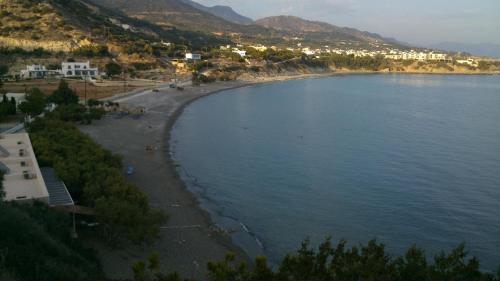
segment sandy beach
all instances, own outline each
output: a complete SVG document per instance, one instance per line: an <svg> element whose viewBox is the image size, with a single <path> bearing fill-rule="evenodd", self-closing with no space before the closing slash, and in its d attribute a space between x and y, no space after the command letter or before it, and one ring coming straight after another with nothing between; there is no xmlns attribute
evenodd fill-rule
<svg viewBox="0 0 500 281"><path fill-rule="evenodd" d="M179 177L174 163L169 157L169 133L177 118L188 104L199 98L224 90L259 83L314 77L319 75L304 75L302 76L286 76L272 77L265 79L243 80L205 84L195 87L185 84L183 92L165 87L156 92L149 90L115 97L111 100L130 106L143 106L147 112L139 118L129 116L121 117L109 115L89 126L84 126L80 128L96 141L113 152L122 155L124 164L135 166L135 174L128 176L130 181L138 185L149 197L152 206L163 210L170 216L167 224L162 227L160 239L151 245L143 246L128 245L122 249L113 249L98 243L97 248L105 271L111 278L124 278L131 277L131 266L134 262L146 259L153 251L160 252L162 271L166 273L176 271L186 278L204 279L206 272L206 262L222 259L228 251L235 252L239 260L250 260L243 251L231 243L231 239L226 232L215 227L207 212L199 208L197 200L189 191ZM146 146L151 146L153 150L147 151Z"/></svg>

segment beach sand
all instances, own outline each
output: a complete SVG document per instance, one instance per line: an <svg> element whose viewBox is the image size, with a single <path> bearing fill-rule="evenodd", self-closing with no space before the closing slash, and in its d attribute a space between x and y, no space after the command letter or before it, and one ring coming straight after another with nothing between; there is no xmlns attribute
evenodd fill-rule
<svg viewBox="0 0 500 281"><path fill-rule="evenodd" d="M250 261L249 257L240 249L233 244L228 234L214 226L208 213L200 208L196 198L189 191L178 175L175 164L170 158L168 141L170 130L185 106L198 98L224 90L259 83L313 77L318 75L305 75L301 76L283 76L247 81L243 80L206 84L196 87L185 85L183 92L165 87L160 89L160 92L145 91L114 97L114 101L131 106L144 106L147 112L139 118L128 116L119 118L111 114L89 126L80 127L82 131L88 134L97 142L113 152L122 155L124 165L134 165L134 174L127 177L148 195L152 206L164 210L169 216L168 221L161 231L159 240L150 245L144 246L127 245L121 249L114 249L94 241L94 246L98 251L105 273L112 278L128 278L132 276L131 265L137 261L144 260L153 252L159 252L161 261L161 272L166 273L177 271L184 278L204 279L206 275L206 266L209 261L222 260L228 251L235 252L239 261ZM153 147L153 151L146 151L147 146Z"/></svg>

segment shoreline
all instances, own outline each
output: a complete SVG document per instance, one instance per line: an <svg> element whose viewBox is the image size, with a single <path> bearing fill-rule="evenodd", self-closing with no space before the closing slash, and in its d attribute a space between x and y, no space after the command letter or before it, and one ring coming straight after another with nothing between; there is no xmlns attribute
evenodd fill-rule
<svg viewBox="0 0 500 281"><path fill-rule="evenodd" d="M182 92L175 89L163 88L158 94L148 90L131 95L119 96L114 101L139 106L145 106L146 114L138 119L127 117L117 119L111 115L88 126L81 126L81 130L89 135L95 141L113 152L123 156L124 165L134 164L136 171L128 179L148 195L151 206L165 211L169 216L169 220L161 229L160 240L148 245L128 245L123 249L113 249L97 241L90 241L91 246L98 251L105 273L111 278L128 278L132 277L131 266L135 261L144 260L154 251L160 253L160 270L165 273L178 272L185 278L205 279L206 265L209 261L221 261L229 250L235 253L238 261L244 261L251 266L253 260L241 248L234 244L226 231L217 227L210 213L201 207L198 197L190 190L177 171L177 166L170 154L170 132L178 118L189 104L203 97L227 90L253 85L302 78L312 77L312 75L274 78L263 81L240 81L218 82L197 87L187 86ZM150 145L152 140L156 140L153 152L144 152L144 145Z"/></svg>
<svg viewBox="0 0 500 281"><path fill-rule="evenodd" d="M155 136L160 138L155 154L160 157L153 164L153 168L162 168L167 172L156 176L162 181L168 183L170 191L178 194L184 200L176 201L175 204L186 205L191 213L198 217L199 227L203 235L208 235L208 240L201 242L218 244L213 253L203 253L212 260L221 260L221 250L236 252L239 261L245 261L251 264L254 257L249 257L247 253L233 242L231 236L223 229L218 229L210 212L202 207L198 197L183 180L177 169L178 163L172 158L171 149L171 136L172 130L178 119L189 105L202 98L225 91L250 86L281 82L292 80L311 79L350 75L399 74L415 74L417 73L345 72L327 72L323 73L270 77L250 80L241 80L226 82L216 82L212 84L204 84L198 87L187 86L185 91L190 92L186 95L178 90L164 89L159 94L155 94L148 90L124 96L116 96L116 102L122 99L135 105L150 102L143 100L152 96L153 102L150 106L154 109L159 108L164 119L156 118L154 124L149 124L147 119L148 126L159 127ZM104 261L103 267L108 268L107 273L116 278L131 277L126 275L114 275L110 272L124 266L123 262L139 255L144 260L148 251L154 250L159 252L161 261L171 249L172 241L167 241L158 250L154 244L150 247L133 247L124 251L120 250L121 260L116 260L111 250L102 245L96 245L104 259L110 259L109 263ZM114 124L106 124L111 126L100 127L101 130L90 130L97 125L81 128L98 142L114 152L124 155L124 163L145 160L140 156L145 152L122 153L129 150L123 145L116 146L102 138L106 138L104 132L111 133L106 129L116 130L121 127ZM206 264L201 264L200 261L179 265L182 254L193 256L194 253L178 252L174 259L168 258L161 266L162 271L166 273L176 270L184 277L204 278ZM172 203L164 189L161 184L152 188L155 190L144 190L151 175L151 171L142 175L142 179L130 179L147 193L154 208L159 204ZM162 205L161 207L172 217L165 227L172 227L179 223L179 218L172 218L179 216L183 219L183 215L179 215L175 209ZM170 103L170 107L155 100L155 95L161 95L157 98L163 98L163 102ZM155 197L160 194L167 196L164 200L157 203ZM196 266L199 270L196 274L192 271ZM163 243L167 235L162 233ZM109 119L104 122L117 123ZM189 217L189 222L197 220ZM126 121L135 122L130 119L126 118ZM148 136L140 135L143 139Z"/></svg>

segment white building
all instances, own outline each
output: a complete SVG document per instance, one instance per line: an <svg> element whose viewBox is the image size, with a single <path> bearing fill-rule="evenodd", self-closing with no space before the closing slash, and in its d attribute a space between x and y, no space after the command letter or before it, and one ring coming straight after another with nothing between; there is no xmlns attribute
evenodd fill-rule
<svg viewBox="0 0 500 281"><path fill-rule="evenodd" d="M456 63L460 64L464 64L472 66L476 66L478 65L477 61L473 60L475 59L469 58L467 59L462 59L456 60Z"/></svg>
<svg viewBox="0 0 500 281"><path fill-rule="evenodd" d="M91 68L90 66L90 62L88 61L86 62L63 62L61 65L62 69L61 70L61 74L65 77L97 77L99 76L99 72L97 67L95 68Z"/></svg>
<svg viewBox="0 0 500 281"><path fill-rule="evenodd" d="M4 186L5 196L4 200L9 201L30 201L37 200L49 204L49 193L44 181L33 150L29 136L24 132L19 134L12 134L0 135L0 169L4 174Z"/></svg>
<svg viewBox="0 0 500 281"><path fill-rule="evenodd" d="M231 52L238 54L240 57L245 57L246 55L246 51L244 50L240 50L236 48Z"/></svg>
<svg viewBox="0 0 500 281"><path fill-rule="evenodd" d="M302 53L309 56L311 55L315 55L317 53L309 48L303 48L302 51Z"/></svg>
<svg viewBox="0 0 500 281"><path fill-rule="evenodd" d="M432 52L428 54L428 60L437 61L444 61L448 60L448 56L446 54L438 53L434 53Z"/></svg>
<svg viewBox="0 0 500 281"><path fill-rule="evenodd" d="M43 78L47 76L49 72L44 65L28 65L27 64L26 69L20 71L20 75L22 79L41 78Z"/></svg>
<svg viewBox="0 0 500 281"><path fill-rule="evenodd" d="M193 61L196 60L201 60L201 54L187 53L185 55L185 60Z"/></svg>

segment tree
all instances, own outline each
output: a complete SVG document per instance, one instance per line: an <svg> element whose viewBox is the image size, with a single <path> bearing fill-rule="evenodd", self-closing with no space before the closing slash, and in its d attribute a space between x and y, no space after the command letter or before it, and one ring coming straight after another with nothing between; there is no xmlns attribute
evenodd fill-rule
<svg viewBox="0 0 500 281"><path fill-rule="evenodd" d="M110 62L105 65L105 67L106 73L108 77L110 77L118 75L122 73L122 67L118 64L114 62Z"/></svg>
<svg viewBox="0 0 500 281"><path fill-rule="evenodd" d="M2 171L0 171L0 205L3 201L4 196L5 198L5 193L3 184L4 178L4 172Z"/></svg>
<svg viewBox="0 0 500 281"><path fill-rule="evenodd" d="M14 115L17 113L17 102L14 97L11 97L10 102L11 106L11 110L12 110L11 114Z"/></svg>
<svg viewBox="0 0 500 281"><path fill-rule="evenodd" d="M79 99L75 92L71 89L70 89L68 84L65 80L61 80L58 87L48 99L51 102L55 103L59 105L63 104L65 105L78 103Z"/></svg>
<svg viewBox="0 0 500 281"><path fill-rule="evenodd" d="M3 76L7 74L9 70L9 67L7 65L1 64L0 65L0 88L2 88L3 84Z"/></svg>
<svg viewBox="0 0 500 281"><path fill-rule="evenodd" d="M7 98L6 94L3 94L3 97L1 102L0 103L0 118L3 118L10 115L14 115L16 112L16 104L14 100L14 104Z"/></svg>
<svg viewBox="0 0 500 281"><path fill-rule="evenodd" d="M103 280L99 262L93 251L85 247L79 240L71 238L71 217L66 213L55 210L42 203L38 202L31 204L17 204L13 202L0 202L0 225L2 225L2 233L0 237L0 280L11 280L4 273L11 276L13 280L25 281L46 280L56 281L73 280L78 281Z"/></svg>
<svg viewBox="0 0 500 281"><path fill-rule="evenodd" d="M486 61L479 61L478 66L478 67L481 71L485 71L490 69L490 64Z"/></svg>
<svg viewBox="0 0 500 281"><path fill-rule="evenodd" d="M43 111L45 107L46 103L46 99L44 95L40 89L36 88L31 88L26 95L25 101L20 104L19 107L20 111L28 115L35 116L40 115Z"/></svg>
<svg viewBox="0 0 500 281"><path fill-rule="evenodd" d="M156 238L160 230L160 226L165 222L166 216L162 211L151 208L146 194L136 186L126 181L123 175L123 165L120 158L96 143L88 136L81 132L75 125L47 115L43 118L38 118L27 126L34 149L36 151L38 163L42 166L52 166L58 175L65 183L74 200L85 206L95 207L97 221L100 225L99 229L105 238L111 243L119 243L127 240L138 243ZM62 108L72 112L71 107L84 108L84 105L60 105L55 112Z"/></svg>

